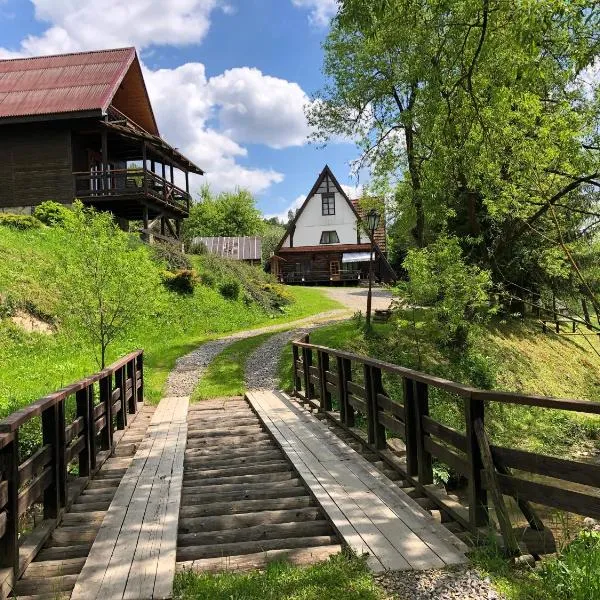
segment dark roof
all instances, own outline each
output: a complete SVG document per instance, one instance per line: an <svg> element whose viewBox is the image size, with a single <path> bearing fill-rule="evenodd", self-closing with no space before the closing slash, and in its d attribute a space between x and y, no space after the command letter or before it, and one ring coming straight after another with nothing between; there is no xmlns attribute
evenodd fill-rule
<svg viewBox="0 0 600 600"><path fill-rule="evenodd" d="M193 243L201 243L205 245L210 253L225 258L236 260L261 260L262 256L262 243L260 237L250 236L243 236L239 237L197 237L193 239Z"/></svg>
<svg viewBox="0 0 600 600"><path fill-rule="evenodd" d="M127 77L128 98L124 100L126 112L151 133L158 134L156 123L147 94L135 48L126 48L17 59L0 60L0 120L29 120L36 117L55 115L59 116L105 114L109 106L119 94L119 89Z"/></svg>

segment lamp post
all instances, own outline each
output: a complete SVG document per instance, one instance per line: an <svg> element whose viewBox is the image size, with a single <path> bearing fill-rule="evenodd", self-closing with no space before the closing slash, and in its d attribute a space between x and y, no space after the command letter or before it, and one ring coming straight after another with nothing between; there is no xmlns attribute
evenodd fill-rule
<svg viewBox="0 0 600 600"><path fill-rule="evenodd" d="M367 215L367 225L370 235L370 241L371 245L369 263L369 280L366 315L366 323L368 329L371 325L372 286L373 280L373 265L374 243L374 234L379 225L380 217L379 213L373 208L369 212Z"/></svg>

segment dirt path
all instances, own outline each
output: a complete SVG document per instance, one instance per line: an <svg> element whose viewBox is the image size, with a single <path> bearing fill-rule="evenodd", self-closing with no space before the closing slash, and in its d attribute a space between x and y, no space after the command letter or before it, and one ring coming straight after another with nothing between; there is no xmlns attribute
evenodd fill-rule
<svg viewBox="0 0 600 600"><path fill-rule="evenodd" d="M345 319L351 316L352 312L346 309L340 309L317 314L304 319L255 329L241 331L203 344L190 353L178 359L174 368L169 375L165 392L165 396L188 396L192 394L206 368L215 357L227 347L236 341L265 333L278 332L292 328L296 331L313 328L318 325L323 325L331 322ZM285 333L293 337L293 332L287 331Z"/></svg>
<svg viewBox="0 0 600 600"><path fill-rule="evenodd" d="M322 292L345 306L354 313L359 312L366 313L367 296L368 292L367 288L359 287L318 287ZM389 290L381 288L374 288L372 295L372 310L381 309L385 310L389 308L392 300L392 294Z"/></svg>

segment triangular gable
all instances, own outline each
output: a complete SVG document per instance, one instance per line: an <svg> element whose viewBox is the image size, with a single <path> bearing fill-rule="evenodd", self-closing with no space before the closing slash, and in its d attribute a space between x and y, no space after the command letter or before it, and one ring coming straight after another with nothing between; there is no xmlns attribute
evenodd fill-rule
<svg viewBox="0 0 600 600"><path fill-rule="evenodd" d="M358 222L363 222L353 203L349 198L327 164L324 169L322 170L313 186L291 222L275 250L275 254L281 249L295 227L297 222L305 208L321 186L327 177L331 180L337 191L344 199L350 209L355 216Z"/></svg>

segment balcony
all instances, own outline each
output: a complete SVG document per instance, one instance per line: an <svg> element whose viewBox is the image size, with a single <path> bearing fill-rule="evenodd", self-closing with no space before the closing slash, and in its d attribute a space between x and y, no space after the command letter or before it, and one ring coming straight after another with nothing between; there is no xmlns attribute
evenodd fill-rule
<svg viewBox="0 0 600 600"><path fill-rule="evenodd" d="M145 168L94 170L74 173L75 183L75 197L83 202L101 209L105 208L126 217L141 218L141 205L149 207L151 214L155 208L157 212L167 211L178 217L188 217L191 198L190 194L178 187L170 181Z"/></svg>

